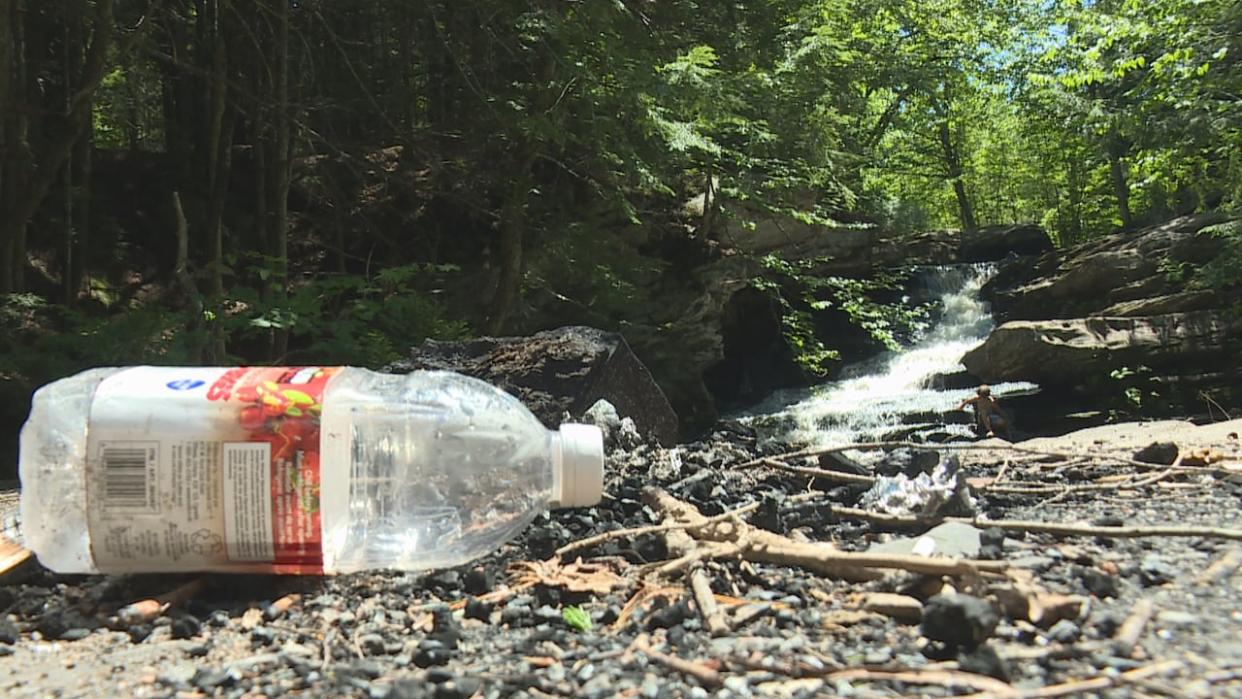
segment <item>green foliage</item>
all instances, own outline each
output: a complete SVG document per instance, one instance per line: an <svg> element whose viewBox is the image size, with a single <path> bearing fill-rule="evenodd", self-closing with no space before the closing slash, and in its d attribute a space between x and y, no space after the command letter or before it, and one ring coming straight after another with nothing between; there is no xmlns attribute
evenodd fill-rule
<svg viewBox="0 0 1242 699"><path fill-rule="evenodd" d="M1220 237L1225 245L1220 253L1198 271L1196 282L1210 288L1222 288L1242 284L1242 218L1203 228L1199 234Z"/></svg>
<svg viewBox="0 0 1242 699"><path fill-rule="evenodd" d="M589 613L579 606L568 606L563 608L562 613L562 617L566 624L578 632L587 632L592 630L593 624Z"/></svg>
<svg viewBox="0 0 1242 699"><path fill-rule="evenodd" d="M846 314L850 323L865 331L869 337L885 349L898 350L902 343L925 329L929 315L929 307L876 300L875 295L900 289L905 276L891 272L881 272L870 278L854 278L820 275L815 272L816 267L825 263L824 259L791 261L769 254L761 260L765 274L751 281L752 287L768 292L778 301L782 310L782 330L799 366L812 375L822 376L828 372L829 363L840 359L840 353L826 345L818 336L815 329L815 316L834 309Z"/></svg>

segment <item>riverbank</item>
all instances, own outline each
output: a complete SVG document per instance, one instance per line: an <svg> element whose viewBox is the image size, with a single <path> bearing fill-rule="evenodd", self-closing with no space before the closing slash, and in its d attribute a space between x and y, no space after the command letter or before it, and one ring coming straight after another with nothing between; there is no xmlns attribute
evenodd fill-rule
<svg viewBox="0 0 1242 699"><path fill-rule="evenodd" d="M865 696L969 694L1022 696L1039 687L1071 690L1131 683L1131 691L1208 697L1241 691L1242 644L1237 642L1238 542L1213 535L1132 537L1137 526L1200 524L1237 533L1241 420L1191 429L1183 424L1122 425L1016 445L1060 458L1005 448L958 450L979 517L1029 523L1004 534L963 525L937 533L932 562L957 568L922 574L906 555L930 525L902 526L856 513L867 484L756 466L752 436L719 431L703 441L669 449L646 445L610 451L603 504L542 517L516 540L475 565L423 575L380 572L327 579L209 576L68 577L51 575L32 563L0 580L0 691L9 696L86 695L101 691L132 696L283 696L434 697L565 696L808 696L825 692ZM729 557L702 563L683 558L687 547L721 544L731 535L717 527L612 534L593 546L563 550L588 537L661 523L679 506L678 501L707 517L757 504L738 517L754 527L746 537L807 555L772 563L748 545ZM166 610L149 619L112 620L130 603L179 589ZM1172 440L1177 448L1143 458L1182 460L1176 464L1130 464L1147 444ZM1032 522L1089 524L1090 535L1042 534ZM882 551L893 567L869 568L850 555ZM785 460L796 468L840 468L814 458ZM1188 466L1196 453L1220 455L1205 466ZM944 551L979 563L959 564L935 555ZM823 562L839 555L835 576Z"/></svg>

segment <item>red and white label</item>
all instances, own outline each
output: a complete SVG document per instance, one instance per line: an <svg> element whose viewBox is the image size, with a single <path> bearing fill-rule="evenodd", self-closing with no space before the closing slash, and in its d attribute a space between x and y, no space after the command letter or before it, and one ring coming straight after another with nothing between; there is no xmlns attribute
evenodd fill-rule
<svg viewBox="0 0 1242 699"><path fill-rule="evenodd" d="M293 573L323 572L320 447L320 426L324 389L340 368L303 367L207 368L137 367L120 372L101 383L92 402L88 437L87 510L95 566L105 573L206 570Z"/></svg>

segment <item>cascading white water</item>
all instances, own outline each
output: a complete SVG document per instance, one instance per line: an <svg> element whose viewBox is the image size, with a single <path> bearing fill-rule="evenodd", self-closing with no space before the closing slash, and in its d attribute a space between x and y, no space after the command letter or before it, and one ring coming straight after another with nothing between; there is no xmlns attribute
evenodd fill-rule
<svg viewBox="0 0 1242 699"><path fill-rule="evenodd" d="M960 359L968 351L983 342L994 325L989 308L980 296L980 289L995 269L991 264L942 266L928 271L925 282L931 295L939 298L943 313L933 327L910 348L884 355L848 368L841 379L806 389L781 391L735 418L755 429L762 439L824 447L876 440L901 428L909 416L948 413L963 399L974 394L969 390L941 391L929 385L933 376L963 371ZM999 398L1036 388L1030 383L1004 383L992 385L993 395ZM971 433L968 424L938 425L935 429L964 437Z"/></svg>

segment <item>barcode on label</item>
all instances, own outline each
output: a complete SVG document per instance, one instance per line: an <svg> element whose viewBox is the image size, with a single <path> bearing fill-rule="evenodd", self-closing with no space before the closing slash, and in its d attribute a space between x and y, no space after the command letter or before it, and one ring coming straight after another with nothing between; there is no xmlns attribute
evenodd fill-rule
<svg viewBox="0 0 1242 699"><path fill-rule="evenodd" d="M106 443L101 446L100 460L102 475L102 490L104 505L108 510L140 511L151 512L155 510L155 463L159 445L153 442L129 443Z"/></svg>

